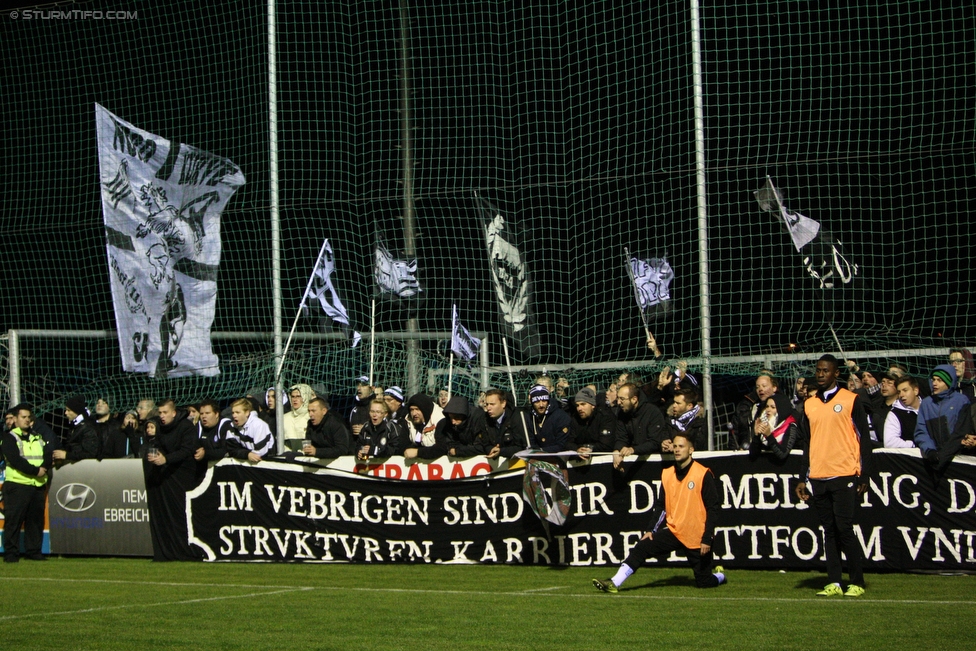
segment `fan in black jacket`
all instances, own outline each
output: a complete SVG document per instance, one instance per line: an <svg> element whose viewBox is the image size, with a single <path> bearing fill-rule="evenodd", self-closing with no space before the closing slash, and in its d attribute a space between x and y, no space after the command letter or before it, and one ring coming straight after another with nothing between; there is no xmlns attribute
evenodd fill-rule
<svg viewBox="0 0 976 651"><path fill-rule="evenodd" d="M493 446L486 456L490 458L500 457L509 458L527 447L527 440L525 432L528 420L523 412L512 407L515 399L510 399L510 395L499 389L489 389L485 395L485 409L486 431Z"/></svg>
<svg viewBox="0 0 976 651"><path fill-rule="evenodd" d="M570 425L570 418L567 412L560 407L558 402L551 401L551 396L547 388L542 385L536 385L530 389L529 396L531 406L527 416L528 426L530 430L530 444L533 449L539 449L545 452L559 452L572 449L572 444L569 431Z"/></svg>
<svg viewBox="0 0 976 651"><path fill-rule="evenodd" d="M683 388L676 392L668 412L669 422L667 440L673 439L678 433L683 433L692 441L694 449L708 450L707 420L704 409L698 404L699 396L696 390L691 388ZM664 451L670 451L668 443L663 444Z"/></svg>
<svg viewBox="0 0 976 651"><path fill-rule="evenodd" d="M372 457L388 457L396 454L399 448L399 429L392 426L386 419L389 413L389 409L384 400L378 398L369 403L369 422L363 427L355 444L357 457L361 461L365 461Z"/></svg>
<svg viewBox="0 0 976 651"><path fill-rule="evenodd" d="M173 400L165 400L158 405L159 425L156 429L156 435L147 441L146 452L143 460L148 504L150 515L150 527L155 561L180 560L192 560L197 558L187 543L186 492L197 485L197 471L194 453L197 446L197 432L185 411L178 412Z"/></svg>
<svg viewBox="0 0 976 651"><path fill-rule="evenodd" d="M102 455L101 437L91 424L85 398L79 395L70 397L66 402L65 415L69 422L71 429L65 441L65 450L54 450L52 459L57 460L77 461L83 459L100 459Z"/></svg>
<svg viewBox="0 0 976 651"><path fill-rule="evenodd" d="M574 397L575 409L570 413L571 421L571 430L573 442L582 459L588 458L588 452L612 452L619 433L620 424L608 406L599 404L595 391L588 387L584 387Z"/></svg>
<svg viewBox="0 0 976 651"><path fill-rule="evenodd" d="M305 438L309 440L309 444L303 447L303 452L306 456L331 459L352 453L352 444L349 430L346 429L345 423L331 412L328 402L323 397L315 397L308 404L309 420L306 427Z"/></svg>
<svg viewBox="0 0 976 651"><path fill-rule="evenodd" d="M662 452L662 443L670 437L667 421L660 410L647 402L643 402L637 387L632 384L626 384L618 389L618 402L621 408L619 419L622 425L615 446L614 466L619 468L623 458L632 455L644 455Z"/></svg>
<svg viewBox="0 0 976 651"><path fill-rule="evenodd" d="M208 468L209 462L218 461L228 456L228 446L227 441L228 433L233 429L233 422L227 418L221 418L219 405L213 400L203 400L199 407L200 418L197 427L198 439L195 444L194 458L197 462L197 470L198 480L202 480Z"/></svg>
<svg viewBox="0 0 976 651"><path fill-rule="evenodd" d="M486 430L484 412L480 409L471 409L466 398L459 396L453 396L448 402L444 409L445 417L437 426L436 431L450 440L450 456L467 457L488 454L493 446Z"/></svg>
<svg viewBox="0 0 976 651"><path fill-rule="evenodd" d="M137 451L130 449L128 437L122 429L122 422L121 418L111 413L111 405L107 398L103 397L96 400L95 411L90 423L99 436L102 448L102 458L106 459L115 458L124 458L130 455L134 456Z"/></svg>

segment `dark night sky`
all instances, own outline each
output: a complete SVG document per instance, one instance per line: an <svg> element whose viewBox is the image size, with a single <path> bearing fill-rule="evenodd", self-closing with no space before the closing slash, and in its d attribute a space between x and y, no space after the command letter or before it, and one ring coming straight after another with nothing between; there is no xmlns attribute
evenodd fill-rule
<svg viewBox="0 0 976 651"><path fill-rule="evenodd" d="M825 309L845 342L907 347L976 340L969 276L972 222L976 41L971 3L861 3L852 9L813 8L817 3L735 1L702 10L713 355L776 351L792 341L811 348L826 342ZM410 48L420 269L426 297L420 312L421 329L444 330L449 326L451 300L458 300L469 328L500 333L472 191L488 196L525 232L525 255L535 280L535 312L547 363L639 359L647 356L621 257L624 245L645 256L666 253L676 271L671 316L654 327L669 356L700 354L697 228L690 32L687 3L411 2ZM145 130L228 157L241 166L248 180L222 217L224 246L215 330L271 330L271 312L266 15L262 4L232 1L220 5L92 2L75 5L88 9L136 8L138 21L3 21L4 173L0 174L2 297L7 305L0 328L113 329L101 216L92 106L95 101ZM335 280L359 330L368 327L373 234L378 229L393 246L402 246L399 102L399 14L394 3L278 3L279 128L286 321L300 297L322 238L331 238L339 265ZM828 307L783 230L752 198L769 173L791 206L839 236L861 271L853 286L833 293ZM383 307L381 328L399 329L401 312Z"/></svg>

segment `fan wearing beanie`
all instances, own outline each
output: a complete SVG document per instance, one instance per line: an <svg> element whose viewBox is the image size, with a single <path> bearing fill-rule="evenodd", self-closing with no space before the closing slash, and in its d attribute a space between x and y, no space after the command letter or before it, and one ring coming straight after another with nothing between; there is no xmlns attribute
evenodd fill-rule
<svg viewBox="0 0 976 651"><path fill-rule="evenodd" d="M553 401L549 391L545 386L538 384L529 389L529 398L531 409L531 422L528 423L531 446L536 449L540 449L546 452L559 452L572 449L572 443L570 439L570 417L558 404Z"/></svg>
<svg viewBox="0 0 976 651"><path fill-rule="evenodd" d="M940 470L944 468L952 458L948 445L961 415L968 414L969 399L958 390L958 379L954 367L949 364L943 364L936 367L930 375L931 394L922 400L919 409L914 436L915 444L920 450L927 464Z"/></svg>

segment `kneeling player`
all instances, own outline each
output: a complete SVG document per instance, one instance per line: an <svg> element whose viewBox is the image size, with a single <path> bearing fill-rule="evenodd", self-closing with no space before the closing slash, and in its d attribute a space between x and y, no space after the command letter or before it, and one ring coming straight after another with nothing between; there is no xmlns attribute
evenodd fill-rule
<svg viewBox="0 0 976 651"><path fill-rule="evenodd" d="M662 471L662 485L665 495L663 513L659 505L653 512L650 529L633 549L613 577L605 580L593 579L593 585L602 592L617 593L620 585L650 557L662 557L674 551L684 552L694 572L697 588L712 588L726 582L723 568L717 566L712 574L712 542L716 515L719 510L719 496L717 482L712 472L692 459L693 442L682 433L673 435L673 448L675 465Z"/></svg>

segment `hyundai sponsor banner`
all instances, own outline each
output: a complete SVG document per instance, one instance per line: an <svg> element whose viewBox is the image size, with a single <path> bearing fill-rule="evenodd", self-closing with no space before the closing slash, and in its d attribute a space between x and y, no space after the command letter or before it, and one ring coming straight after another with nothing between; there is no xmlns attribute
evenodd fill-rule
<svg viewBox="0 0 976 651"><path fill-rule="evenodd" d="M117 556L152 556L152 545L149 530L149 516L141 459L109 459L100 461L85 460L67 464L55 470L49 496L51 552L57 554L106 555Z"/></svg>
<svg viewBox="0 0 976 651"><path fill-rule="evenodd" d="M625 473L616 472L606 457L568 469L574 501L565 526L550 526L550 537L522 498L522 471L504 471L453 480L420 482L385 479L395 472L358 475L332 469L271 462L254 465L227 459L210 468L200 487L187 494L188 542L212 561L393 562L434 563L514 563L581 566L618 564L638 541L648 523L649 513L661 498L660 479L662 460L656 456L627 463ZM976 570L976 463L967 458L953 462L944 476L935 481L915 451L885 451L875 455L876 471L855 518L857 535L871 569ZM696 458L714 471L721 487L721 513L713 546L718 560L729 568L823 567L823 539L815 512L797 499L794 490L799 480L800 457L795 455L782 464L767 456L752 459L745 453L697 453ZM416 465L390 461L408 478ZM674 555L664 563L682 562Z"/></svg>

